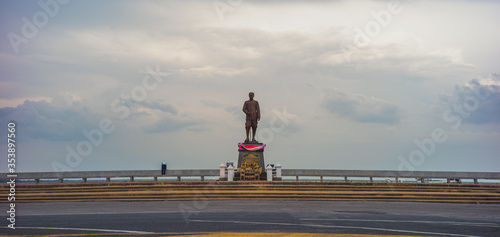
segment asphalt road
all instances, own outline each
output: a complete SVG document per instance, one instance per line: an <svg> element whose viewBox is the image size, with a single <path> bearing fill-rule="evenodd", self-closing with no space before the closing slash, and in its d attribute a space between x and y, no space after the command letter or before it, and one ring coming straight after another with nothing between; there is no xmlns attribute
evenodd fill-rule
<svg viewBox="0 0 500 237"><path fill-rule="evenodd" d="M16 230L7 228L7 220L3 218L0 233L8 235L25 235L36 234L40 235L61 234L91 234L96 236L131 235L168 236L172 233L215 232L318 233L341 234L364 234L416 236L500 236L500 205L490 204L411 203L407 202L343 202L321 201L243 201L239 200L219 201L208 201L201 198L196 201L144 202L63 202L41 203L16 203ZM0 207L7 212L9 204L1 203Z"/></svg>

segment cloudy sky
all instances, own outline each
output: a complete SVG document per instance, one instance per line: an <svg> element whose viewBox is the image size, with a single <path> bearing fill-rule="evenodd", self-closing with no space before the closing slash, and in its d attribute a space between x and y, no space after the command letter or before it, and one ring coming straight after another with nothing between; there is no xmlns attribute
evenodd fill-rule
<svg viewBox="0 0 500 237"><path fill-rule="evenodd" d="M258 140L267 144L265 155L267 163L280 163L286 168L472 171L500 171L500 33L498 29L500 3L496 1L262 1L44 1L5 1L0 1L0 121L4 129L13 120L16 124L17 171L157 169L164 160L171 169L216 168L221 162L237 160L237 143L244 141L244 115L241 109L251 90L260 104L262 116L257 134ZM1 142L0 153L7 154L7 138ZM7 159L1 159L0 172L7 172Z"/></svg>

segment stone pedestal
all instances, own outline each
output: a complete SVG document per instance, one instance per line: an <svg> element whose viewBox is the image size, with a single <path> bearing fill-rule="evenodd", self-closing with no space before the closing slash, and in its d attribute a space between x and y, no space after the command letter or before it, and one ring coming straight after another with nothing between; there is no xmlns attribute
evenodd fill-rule
<svg viewBox="0 0 500 237"><path fill-rule="evenodd" d="M238 159L237 168L241 168L242 164L246 163L247 164L251 164L255 163L260 167L262 168L262 172L260 175L260 180L264 179L265 181L266 177L266 174L264 156L264 152L265 144L261 143L254 143L248 142L250 143L242 143L238 144L238 150L239 154ZM235 174L235 178L240 178L240 173Z"/></svg>
<svg viewBox="0 0 500 237"><path fill-rule="evenodd" d="M239 151L238 164L238 169L242 164L246 162L248 164L255 162L261 167L265 170L264 153L264 149L261 149L253 151L245 149L243 146L240 146L238 150ZM262 143L244 143L241 145L250 146L266 146Z"/></svg>

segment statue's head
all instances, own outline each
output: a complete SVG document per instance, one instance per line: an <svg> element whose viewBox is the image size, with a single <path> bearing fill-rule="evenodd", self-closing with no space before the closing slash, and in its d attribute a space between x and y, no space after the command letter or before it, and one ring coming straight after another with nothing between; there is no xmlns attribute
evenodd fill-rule
<svg viewBox="0 0 500 237"><path fill-rule="evenodd" d="M249 98L252 100L254 97L254 93L252 92L249 93Z"/></svg>

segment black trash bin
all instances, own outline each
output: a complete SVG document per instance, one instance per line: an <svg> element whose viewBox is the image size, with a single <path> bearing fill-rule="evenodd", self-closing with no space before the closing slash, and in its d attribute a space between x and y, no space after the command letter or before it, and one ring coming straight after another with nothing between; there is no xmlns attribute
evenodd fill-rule
<svg viewBox="0 0 500 237"><path fill-rule="evenodd" d="M166 174L167 164L166 162L162 162L161 174L164 175Z"/></svg>

